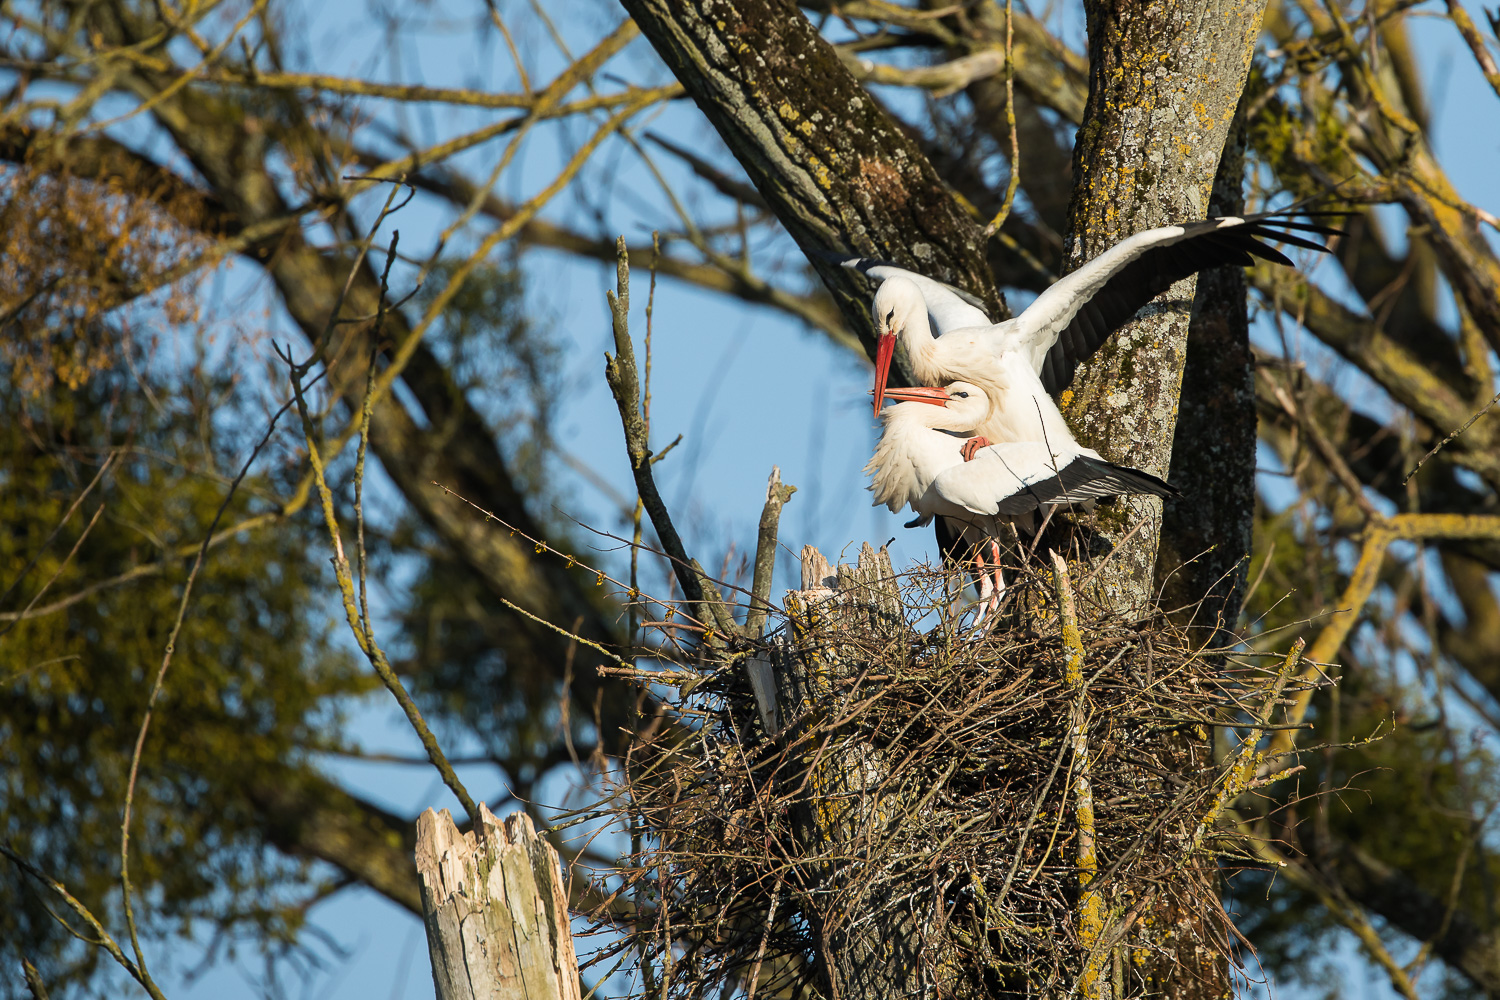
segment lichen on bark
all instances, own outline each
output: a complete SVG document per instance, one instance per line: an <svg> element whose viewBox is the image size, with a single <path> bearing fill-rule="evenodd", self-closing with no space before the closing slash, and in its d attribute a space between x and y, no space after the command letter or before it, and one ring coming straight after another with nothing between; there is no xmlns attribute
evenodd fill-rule
<svg viewBox="0 0 1500 1000"><path fill-rule="evenodd" d="M951 196L913 138L903 131L854 79L834 49L790 0L697 0L687 3L664 0L621 0L623 4L742 165L766 201L824 279L844 317L873 357L874 341L867 282L825 256L829 251L846 250L891 260L962 287L985 300L996 318L1006 315L986 261L984 233Z"/></svg>
<svg viewBox="0 0 1500 1000"><path fill-rule="evenodd" d="M1226 267L1200 273L1187 339L1185 364L1172 452L1172 480L1183 495L1165 502L1156 569L1163 607L1205 629L1233 628L1241 600L1253 531L1255 496L1254 476L1257 427L1254 378L1248 331L1246 275L1240 267ZM1229 215L1244 211L1244 132L1238 118L1225 146L1213 187L1212 210Z"/></svg>
<svg viewBox="0 0 1500 1000"><path fill-rule="evenodd" d="M1207 214L1212 182L1247 74L1264 10L1264 0L1149 0L1145 2L1108 3L1086 2L1090 63L1089 95L1074 151L1074 191L1069 220L1068 266L1071 270L1134 232ZM1080 437L1110 459L1162 474L1169 472L1194 288L1192 279L1178 283L1111 339L1077 375L1063 402L1063 411ZM1101 526L1107 541L1119 546L1097 577L1097 597L1115 609L1143 608L1154 594L1152 571L1162 522L1159 501L1128 501Z"/></svg>

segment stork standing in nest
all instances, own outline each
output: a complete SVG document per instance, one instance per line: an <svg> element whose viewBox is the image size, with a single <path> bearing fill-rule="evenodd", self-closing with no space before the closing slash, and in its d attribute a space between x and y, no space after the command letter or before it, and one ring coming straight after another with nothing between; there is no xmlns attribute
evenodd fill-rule
<svg viewBox="0 0 1500 1000"><path fill-rule="evenodd" d="M878 333L874 397L876 415L887 397L913 402L932 402L886 389L892 360L898 347L904 351L911 375L928 386L961 381L987 399L989 406L967 429L970 439L953 443L961 460L975 459L987 446L1025 446L1007 456L1018 482L1037 487L1028 477L1045 468L1056 473L1076 462L1079 475L1094 462L1119 470L1077 441L1051 396L1069 384L1076 369L1141 308L1174 283L1199 271L1225 265L1250 266L1258 258L1293 267L1294 262L1264 239L1324 253L1328 248L1310 237L1338 235L1341 231L1315 222L1293 221L1294 209L1239 217L1220 217L1145 231L1128 238L1053 284L1016 318L992 324L978 300L959 289L884 262L861 257L841 262L880 283L872 306ZM982 595L1004 588L995 560L998 546L973 523L945 515L937 521L938 543L946 556L966 546L977 564L992 563ZM935 462L954 440L953 412L944 417L929 415L926 430L950 439L929 438ZM969 472L973 482L1010 484L1005 475ZM901 495L898 485L876 486L878 504ZM1161 480L1137 470L1123 470L1165 487ZM1159 489L1120 489L1112 491L1169 494ZM867 472L883 467L880 449ZM887 419L883 448L891 435L892 423ZM896 426L904 426L909 418L896 417ZM923 515L913 525L933 519Z"/></svg>
<svg viewBox="0 0 1500 1000"><path fill-rule="evenodd" d="M1039 522L1058 507L1090 506L1098 499L1129 493L1170 496L1178 491L1154 475L1105 461L1097 452L1079 445L1070 435L1055 444L1038 441L1005 442L974 448L972 434L989 416L994 403L980 387L963 381L940 388L889 389L887 396L898 404L883 410L884 432L865 471L870 476L875 505L884 505L894 512L908 506L919 516L908 527L936 521L939 541L945 556L968 562L982 602L981 619L997 606L1006 586L1001 565L1000 537L1035 534ZM958 553L960 545L970 550L966 556Z"/></svg>

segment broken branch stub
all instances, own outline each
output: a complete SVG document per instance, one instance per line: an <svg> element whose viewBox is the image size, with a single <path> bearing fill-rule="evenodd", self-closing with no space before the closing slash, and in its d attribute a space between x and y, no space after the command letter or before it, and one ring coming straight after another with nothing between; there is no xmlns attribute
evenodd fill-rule
<svg viewBox="0 0 1500 1000"><path fill-rule="evenodd" d="M478 832L460 833L448 810L426 810L417 820L416 858L437 1000L580 1000L579 978L559 854L537 831L526 813L514 813L501 822L481 803Z"/></svg>

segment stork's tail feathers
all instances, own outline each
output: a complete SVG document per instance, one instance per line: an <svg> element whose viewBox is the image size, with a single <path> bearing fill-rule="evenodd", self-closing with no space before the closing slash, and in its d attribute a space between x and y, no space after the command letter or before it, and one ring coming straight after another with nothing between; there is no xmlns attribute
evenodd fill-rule
<svg viewBox="0 0 1500 1000"><path fill-rule="evenodd" d="M1163 497L1179 497L1182 493L1166 481L1144 471L1080 455L1072 464L1083 463L1089 472L1095 475L1094 484L1107 488L1109 494L1145 494Z"/></svg>

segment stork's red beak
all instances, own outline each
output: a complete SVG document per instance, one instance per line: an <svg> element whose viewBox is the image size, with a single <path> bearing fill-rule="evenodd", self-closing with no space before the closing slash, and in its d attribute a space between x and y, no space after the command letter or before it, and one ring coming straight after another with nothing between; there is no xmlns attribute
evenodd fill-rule
<svg viewBox="0 0 1500 1000"><path fill-rule="evenodd" d="M886 388L892 359L896 343L896 335L891 332L884 332L878 342L875 362L874 413L879 414L886 396Z"/></svg>
<svg viewBox="0 0 1500 1000"><path fill-rule="evenodd" d="M885 394L886 398L902 402L922 402L936 405L945 406L950 402L951 397L945 388L937 387L915 387L900 389L889 389Z"/></svg>

